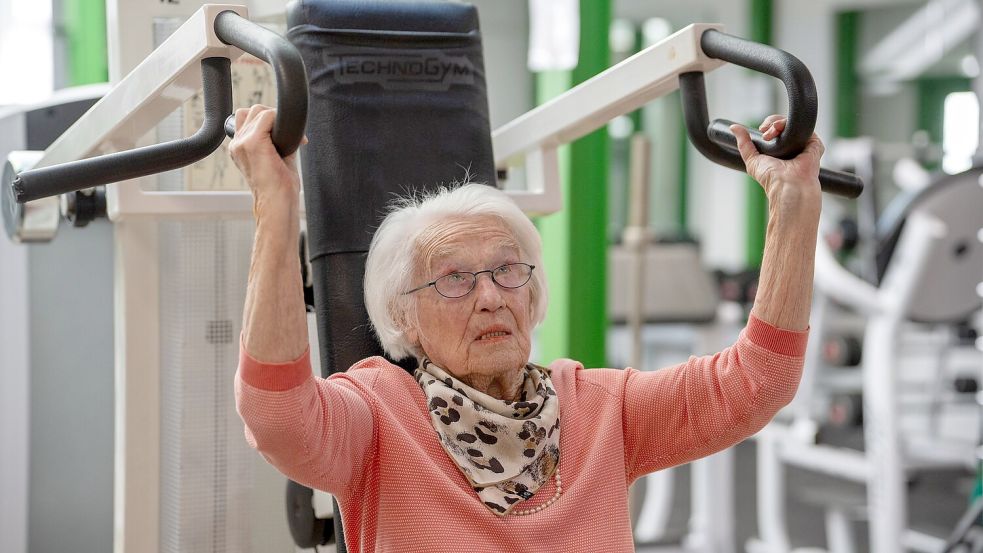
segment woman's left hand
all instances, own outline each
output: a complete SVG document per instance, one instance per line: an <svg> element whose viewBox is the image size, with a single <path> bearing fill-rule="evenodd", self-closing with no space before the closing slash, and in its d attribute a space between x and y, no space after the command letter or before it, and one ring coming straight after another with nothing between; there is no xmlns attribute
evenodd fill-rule
<svg viewBox="0 0 983 553"><path fill-rule="evenodd" d="M768 221L757 293L752 313L761 320L780 328L795 330L802 330L808 327L811 302L815 246L822 201L818 176L820 159L824 152L823 144L815 134L809 140L804 151L791 160L784 160L761 154L751 141L748 131L742 126L735 125L730 128L737 138L739 148L749 174L761 184L768 197ZM766 141L776 137L785 129L786 120L784 116L772 115L765 119L760 128Z"/></svg>
<svg viewBox="0 0 983 553"><path fill-rule="evenodd" d="M825 147L817 135L813 134L800 154L791 160L784 160L761 154L754 145L747 130L742 125L733 125L729 127L737 139L738 148L746 166L747 173L762 185L772 207L783 210L808 208L817 212L821 203L821 192L818 178L820 163ZM778 136L785 128L787 117L780 115L769 115L759 127L766 141Z"/></svg>

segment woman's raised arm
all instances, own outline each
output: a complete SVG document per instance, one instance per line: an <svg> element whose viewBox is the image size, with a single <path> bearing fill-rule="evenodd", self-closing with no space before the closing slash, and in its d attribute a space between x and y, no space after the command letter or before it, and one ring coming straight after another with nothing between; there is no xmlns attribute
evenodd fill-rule
<svg viewBox="0 0 983 553"><path fill-rule="evenodd" d="M792 160L784 161L759 154L743 127L733 126L748 171L764 188L769 204L768 225L758 290L749 323L735 344L714 355L690 358L686 363L654 372L628 371L624 402L626 465L630 479L651 471L698 459L732 445L760 430L795 394L802 370L811 302L815 248L821 202L818 172L824 145L813 135L804 152ZM765 139L774 138L784 127L785 119L771 115L761 126Z"/></svg>
<svg viewBox="0 0 983 553"><path fill-rule="evenodd" d="M768 200L768 219L764 250L757 292L752 313L760 319L778 328L790 330L805 330L808 326L812 294L815 251L821 205L821 195L818 177L820 159L824 151L823 143L814 134L804 151L794 159L786 161L762 155L756 149L743 127L736 125L731 128L738 140L738 145L749 174L763 186ZM761 126L765 139L775 138L784 128L785 121L783 117L773 115L767 118Z"/></svg>
<svg viewBox="0 0 983 553"><path fill-rule="evenodd" d="M257 105L236 111L236 136L230 147L231 156L245 177L253 194L256 228L243 315L242 345L250 356L263 362L280 363L295 360L305 352L308 346L307 324L298 252L300 180L296 165L296 154L281 159L273 146L270 136L276 111L268 107Z"/></svg>
<svg viewBox="0 0 983 553"><path fill-rule="evenodd" d="M246 178L254 196L255 238L246 294L239 368L236 381L237 409L245 424L247 440L272 464L290 478L305 485L338 493L353 482L370 449L374 423L371 408L350 379L319 379L314 377L309 356L307 323L298 253L300 181L294 154L281 160L269 138L276 111L263 105L236 112L236 136L230 148L231 155Z"/></svg>

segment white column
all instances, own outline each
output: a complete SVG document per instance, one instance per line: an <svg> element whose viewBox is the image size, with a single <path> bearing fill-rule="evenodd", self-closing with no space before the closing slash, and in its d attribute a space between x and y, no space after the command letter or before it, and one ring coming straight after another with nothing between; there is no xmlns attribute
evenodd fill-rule
<svg viewBox="0 0 983 553"><path fill-rule="evenodd" d="M15 553L27 553L29 458L29 324L27 265L28 251L26 246L10 243L0 231L0 439L4 452L0 457L0 551Z"/></svg>
<svg viewBox="0 0 983 553"><path fill-rule="evenodd" d="M774 32L774 46L787 51L801 60L809 70L816 84L819 104L816 131L827 143L833 138L836 120L835 101L837 88L836 75L836 53L835 49L836 23L832 9L827 2L784 2L780 1L775 3ZM781 105L780 110L786 109Z"/></svg>
<svg viewBox="0 0 983 553"><path fill-rule="evenodd" d="M159 367L159 262L156 221L122 221L115 225L115 388L115 471L114 494L114 553L157 552L159 543L160 420Z"/></svg>
<svg viewBox="0 0 983 553"><path fill-rule="evenodd" d="M115 418L114 549L116 553L140 552L155 553L159 548L160 500L160 424L159 273L158 222L151 220L116 222L114 227L115 301ZM200 1L162 2L135 2L124 0L107 0L107 40L110 82L117 83L138 65L155 49L154 22L170 18L185 20L204 4ZM140 186L134 182L126 182L117 186ZM136 142L141 137L129 137Z"/></svg>
<svg viewBox="0 0 983 553"><path fill-rule="evenodd" d="M690 143L688 154L688 180L687 217L691 231L701 239L703 261L708 267L729 270L741 270L746 266L746 174L707 161ZM749 117L747 88L749 83L748 71L735 66L726 65L706 76L709 117L742 121ZM726 33L741 37L747 37L748 0L714 4L711 18L724 25ZM707 14L693 15L699 20L708 19Z"/></svg>

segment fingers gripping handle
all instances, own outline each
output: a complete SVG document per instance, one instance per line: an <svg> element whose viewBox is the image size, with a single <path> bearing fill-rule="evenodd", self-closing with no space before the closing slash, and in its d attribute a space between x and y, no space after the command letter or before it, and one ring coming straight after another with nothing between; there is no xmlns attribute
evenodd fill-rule
<svg viewBox="0 0 983 553"><path fill-rule="evenodd" d="M308 81L305 67L299 51L283 37L248 20L231 11L219 13L215 21L215 32L220 40L243 50L267 62L273 68L277 92L277 112L271 136L273 142L279 154L285 157L295 152L300 145L305 133L308 105ZM233 114L224 121L224 131L230 138L235 134L235 119Z"/></svg>
<svg viewBox="0 0 983 553"><path fill-rule="evenodd" d="M803 151L815 128L818 104L815 84L807 68L794 56L778 49L731 36L710 28L701 35L701 47L708 56L726 61L776 77L785 85L789 102L789 113L785 130L775 139L766 141L756 129L748 129L754 144L761 153L783 159L791 159ZM736 139L729 129L732 122L718 119L711 125L709 121L703 72L682 73L679 78L685 122L690 139L699 151L714 162L741 171L745 171L744 163L736 147ZM820 183L823 191L852 198L859 196L863 188L863 182L854 175L823 169L820 173Z"/></svg>
<svg viewBox="0 0 983 553"><path fill-rule="evenodd" d="M823 191L829 193L849 198L856 198L862 193L864 184L860 178L851 173L821 168L819 175L820 184ZM730 126L736 123L723 119L716 119L709 126L707 132L711 141L718 145L729 147L737 151L736 138L730 130ZM752 141L761 151L760 143L767 143L762 137L762 133L755 129L748 128ZM744 169L742 160L740 170Z"/></svg>
<svg viewBox="0 0 983 553"><path fill-rule="evenodd" d="M224 123L224 131L226 135L230 138L234 138L236 130L235 113L227 117Z"/></svg>

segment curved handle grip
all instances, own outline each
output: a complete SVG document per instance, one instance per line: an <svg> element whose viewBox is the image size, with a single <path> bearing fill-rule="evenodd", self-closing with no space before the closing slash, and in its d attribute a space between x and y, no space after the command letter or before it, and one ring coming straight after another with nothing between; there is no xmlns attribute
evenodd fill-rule
<svg viewBox="0 0 983 553"><path fill-rule="evenodd" d="M803 150L815 127L818 101L814 82L808 70L800 60L781 50L735 37L710 29L701 36L701 47L708 56L731 62L779 78L785 85L789 100L789 113L786 127L780 136L767 142L756 129L748 129L753 141L760 152L773 157L791 159ZM728 128L731 122L717 119L711 126L708 114L703 72L680 73L679 80L685 122L690 139L698 150L709 159L719 164L741 171L747 170L736 147L736 139ZM827 192L851 198L858 197L863 189L863 182L855 175L822 169L819 176L822 189Z"/></svg>
<svg viewBox="0 0 983 553"><path fill-rule="evenodd" d="M173 141L22 172L9 185L11 189L0 192L11 195L18 204L46 197L141 177L183 167L206 157L220 146L231 122L233 129L230 62L228 58L216 57L201 59L205 119L201 128L190 137ZM230 11L224 11L215 18L215 34L222 40L267 61L274 69L278 93L277 104L278 112L271 138L280 154L285 157L297 150L303 138L307 119L308 89L306 70L299 52L284 38Z"/></svg>
<svg viewBox="0 0 983 553"><path fill-rule="evenodd" d="M271 136L273 142L281 157L286 157L297 150L304 136L307 119L308 101L308 80L305 66L298 50L283 37L231 11L225 11L216 16L215 27L216 36L225 43L235 46L265 61L273 67L277 92L277 113ZM224 124L225 133L230 137L234 136L235 118L229 115Z"/></svg>
<svg viewBox="0 0 983 553"><path fill-rule="evenodd" d="M775 77L783 82L788 96L788 118L785 129L779 137L770 141L763 141L758 134L755 144L761 153L777 158L790 159L802 151L813 132L817 120L818 100L815 83L808 69L797 57L779 49L729 35L710 28L701 35L701 47L707 56L719 59Z"/></svg>
<svg viewBox="0 0 983 553"><path fill-rule="evenodd" d="M183 167L204 158L216 150L224 141L223 121L232 108L230 62L228 58L217 57L201 59L202 79L203 83L204 121L198 131L189 137L173 141L22 172L12 182L10 192L18 204L92 187L141 177Z"/></svg>

